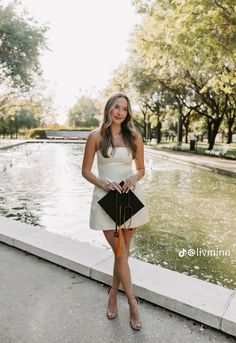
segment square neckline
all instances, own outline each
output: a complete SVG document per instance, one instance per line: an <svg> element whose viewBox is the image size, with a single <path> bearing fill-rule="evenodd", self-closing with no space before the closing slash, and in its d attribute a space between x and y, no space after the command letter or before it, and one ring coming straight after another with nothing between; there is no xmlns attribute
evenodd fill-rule
<svg viewBox="0 0 236 343"><path fill-rule="evenodd" d="M127 149L128 152L130 150L126 147L128 146L123 146L125 147L115 147L115 149L122 149L120 148L124 149ZM98 153L99 151L101 155L101 153L100 149L99 148L96 152ZM112 149L111 145L108 149L110 149L108 150Z"/></svg>

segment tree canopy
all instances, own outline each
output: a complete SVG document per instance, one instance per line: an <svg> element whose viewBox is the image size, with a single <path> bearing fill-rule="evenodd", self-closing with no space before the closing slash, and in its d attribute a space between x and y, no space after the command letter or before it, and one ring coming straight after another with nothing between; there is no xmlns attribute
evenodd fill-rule
<svg viewBox="0 0 236 343"><path fill-rule="evenodd" d="M78 126L83 127L89 127L98 126L99 122L98 118L100 115L100 110L97 104L97 100L87 96L81 96L77 101L75 105L69 110L68 121L68 125L74 127Z"/></svg>
<svg viewBox="0 0 236 343"><path fill-rule="evenodd" d="M5 83L14 88L25 90L29 89L33 82L33 74L40 74L40 69L39 58L41 49L46 48L45 32L48 31L46 27L40 27L34 20L27 18L23 18L16 12L16 2L14 2L5 7L0 2L0 82Z"/></svg>
<svg viewBox="0 0 236 343"><path fill-rule="evenodd" d="M131 68L132 75L129 79L135 79L142 74L142 82L132 83L142 99L152 99L153 88L142 87L152 79L155 90L154 92L159 94L156 98L160 98L160 94L164 95L164 107L178 110L179 116L179 126L190 124L190 118L203 118L208 132L209 146L212 150L219 127L227 117L229 141L231 141L232 133L235 128L236 112L236 68L235 64L236 50L236 0L133 0L136 9L142 16L141 23L133 34L131 54L131 58L127 65L131 66L135 64L137 68ZM123 81L124 86L128 81ZM157 107L157 113L161 108ZM178 138L182 141L182 135Z"/></svg>

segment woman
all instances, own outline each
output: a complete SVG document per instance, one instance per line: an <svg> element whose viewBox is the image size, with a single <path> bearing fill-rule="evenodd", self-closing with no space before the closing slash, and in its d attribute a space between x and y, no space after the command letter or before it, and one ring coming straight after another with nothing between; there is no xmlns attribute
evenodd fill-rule
<svg viewBox="0 0 236 343"><path fill-rule="evenodd" d="M148 222L149 220L149 213L138 181L145 175L144 158L144 150L142 138L133 128L131 106L128 97L122 93L117 93L109 98L105 106L104 113L103 122L100 128L93 130L89 135L85 148L82 170L82 175L95 186L94 188L90 216L90 229L103 230L106 239L114 252L114 258L113 279L112 286L109 291L107 314L108 319L113 319L118 315L117 306L117 295L120 281L126 294L130 308L130 325L135 330L140 330L142 325L140 319L138 309L138 299L135 295L132 286L130 270L128 262L129 252L131 241L135 233L135 228ZM118 239L114 235L114 222L97 202L110 190L115 190L120 193L132 190L143 203L145 206L132 217L131 228L122 230L123 242L121 246L122 252L121 257L116 255ZM97 176L91 172L92 166L94 161L95 153L97 153L97 162L99 175ZM134 158L136 170L132 171L132 162ZM122 187L119 184L123 179L124 183Z"/></svg>

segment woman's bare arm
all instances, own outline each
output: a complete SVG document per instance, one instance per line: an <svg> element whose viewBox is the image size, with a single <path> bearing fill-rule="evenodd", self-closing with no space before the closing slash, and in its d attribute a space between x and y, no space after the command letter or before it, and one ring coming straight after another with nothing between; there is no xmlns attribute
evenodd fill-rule
<svg viewBox="0 0 236 343"><path fill-rule="evenodd" d="M140 134L137 134L136 139L137 150L136 153L135 164L137 172L138 179L137 180L137 181L141 179L145 174L144 157L144 146L142 138Z"/></svg>
<svg viewBox="0 0 236 343"><path fill-rule="evenodd" d="M135 183L141 179L145 174L144 159L144 146L141 135L139 134L137 134L135 140L137 147L136 155L135 160L136 169L137 171L130 176L130 177L126 179L124 184L122 188L123 188L123 191L127 192L132 189L133 186L135 186Z"/></svg>
<svg viewBox="0 0 236 343"><path fill-rule="evenodd" d="M93 164L95 155L97 148L98 136L98 132L93 131L89 134L85 147L84 155L82 165L82 176L90 182L96 186L101 188L106 191L106 183L105 181L100 179L94 174L91 171Z"/></svg>

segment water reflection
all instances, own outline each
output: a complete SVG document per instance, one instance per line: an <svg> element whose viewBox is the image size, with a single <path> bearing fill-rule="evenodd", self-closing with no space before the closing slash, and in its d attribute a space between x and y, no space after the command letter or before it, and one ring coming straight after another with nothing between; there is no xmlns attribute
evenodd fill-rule
<svg viewBox="0 0 236 343"><path fill-rule="evenodd" d="M138 229L132 249L131 255L140 259L221 285L231 288L236 287L236 255L235 250L236 244L235 193L236 179L220 175L164 159L156 158L146 154L146 174L142 184L150 210L151 218L150 223ZM81 177L81 165L84 146L76 143L66 144L56 144L38 143L23 145L0 152L0 214L32 224L42 229L68 236L75 239L106 248L109 248L102 233L88 229L89 210L93 186ZM186 256L181 258L178 253L183 249L218 249L230 250L231 257ZM96 174L96 162L93 170Z"/></svg>

